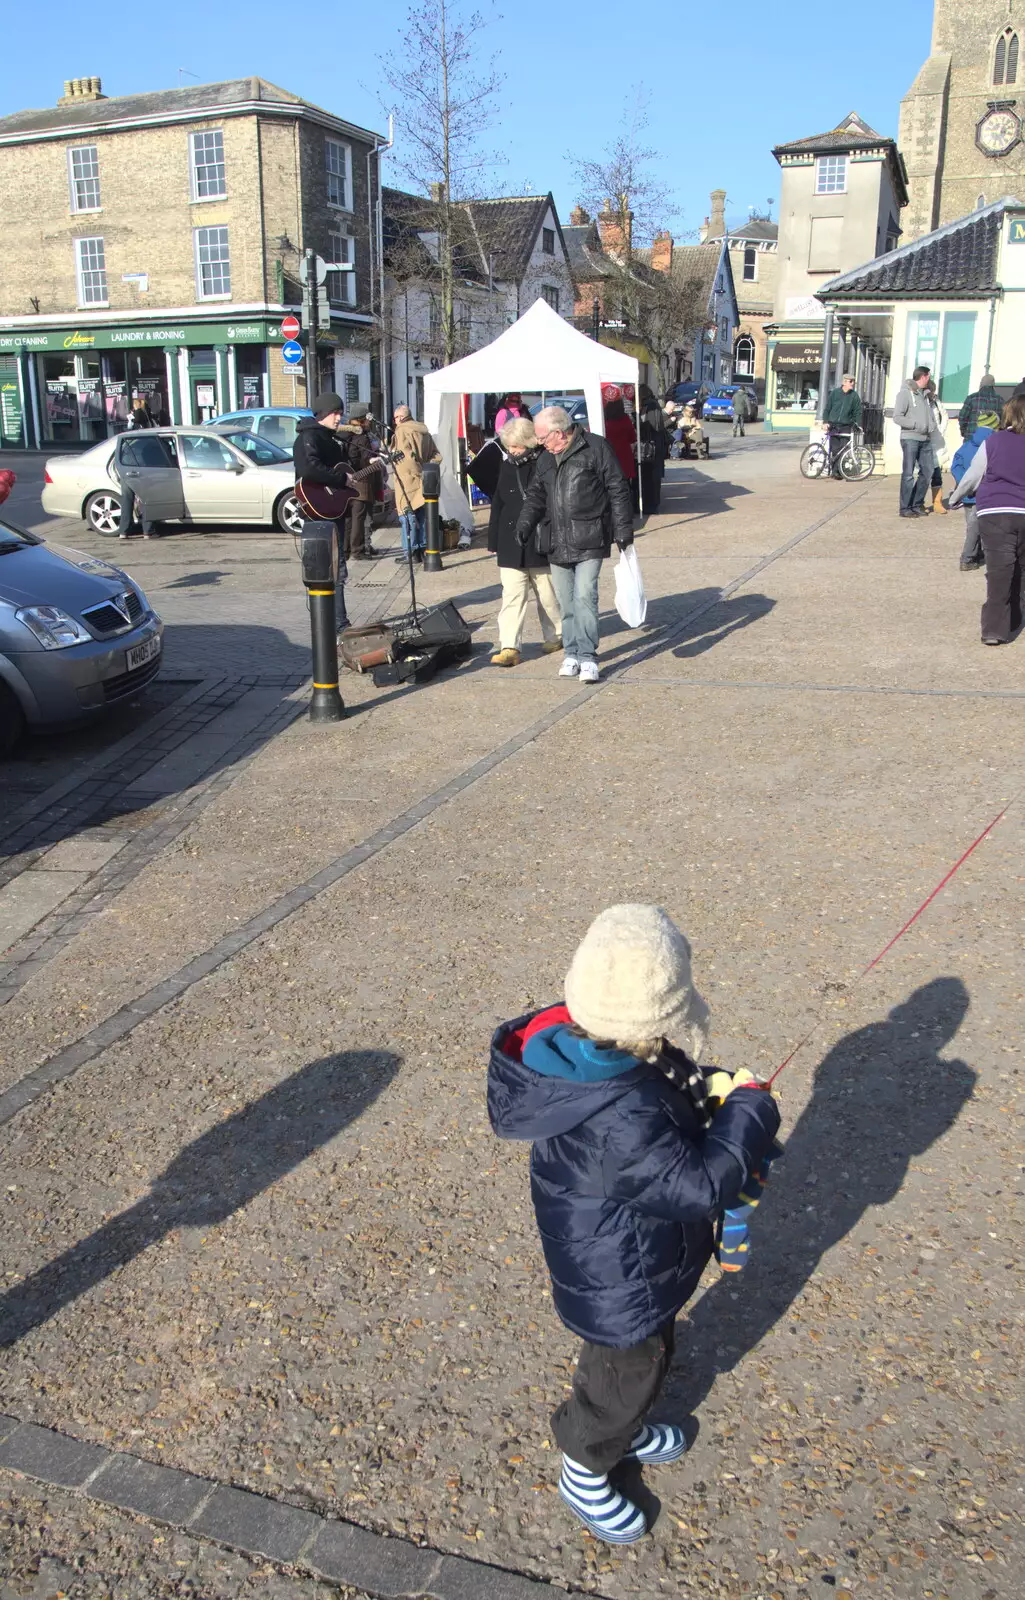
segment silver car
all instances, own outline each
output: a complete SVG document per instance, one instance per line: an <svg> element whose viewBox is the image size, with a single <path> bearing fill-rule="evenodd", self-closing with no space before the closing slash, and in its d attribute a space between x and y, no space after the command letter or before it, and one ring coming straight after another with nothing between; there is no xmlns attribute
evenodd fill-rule
<svg viewBox="0 0 1025 1600"><path fill-rule="evenodd" d="M52 457L46 461L42 505L49 515L83 518L96 533L111 536L118 532L122 493L120 475L145 497L147 514L154 523L262 523L293 534L301 529L303 517L294 495L294 472L290 453L243 430L183 427L130 431L104 441L81 454Z"/></svg>
<svg viewBox="0 0 1025 1600"><path fill-rule="evenodd" d="M160 671L163 625L138 585L121 569L86 553L47 544L38 537L0 519L0 757L10 752L24 730L83 721L148 685Z"/></svg>

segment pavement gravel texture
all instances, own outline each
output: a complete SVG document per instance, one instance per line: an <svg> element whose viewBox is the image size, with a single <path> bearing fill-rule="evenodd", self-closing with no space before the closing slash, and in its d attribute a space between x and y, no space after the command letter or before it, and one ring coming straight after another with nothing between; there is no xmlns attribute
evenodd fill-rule
<svg viewBox="0 0 1025 1600"><path fill-rule="evenodd" d="M11 1475L0 1473L0 1600L134 1600L139 1595L158 1600L370 1600L362 1591L315 1580L294 1571L245 1557L166 1527L155 1527L131 1516L84 1502L58 1490L47 1490L45 1496Z"/></svg>
<svg viewBox="0 0 1025 1600"><path fill-rule="evenodd" d="M751 438L698 469L677 467L638 547L650 597L649 628L633 635L608 616L601 659L622 669L550 727L0 1129L2 1259L0 1409L135 1455L611 1600L699 1597L1003 1600L1020 1592L1020 1296L1021 726L1020 651L978 645L979 578L958 573L960 518L900 523L894 484L805 484L793 448ZM484 1108L487 1043L495 1022L557 997L573 946L598 909L626 897L658 900L692 936L697 981L712 1003L716 1058L766 1073L814 1029L779 1084L788 1148L753 1227L752 1260L739 1280L709 1273L681 1328L676 1365L657 1414L694 1419L685 1461L632 1483L655 1519L651 1538L615 1552L580 1530L558 1500L546 1419L571 1382L575 1343L554 1317L529 1202L526 1148L493 1141ZM353 680L354 716L333 730L293 724L3 1010L5 1076L12 1081L280 894L578 693L533 646L515 673L486 669L484 655L423 689L390 695ZM19 1561L66 1560L79 1509L65 1497L12 1485ZM476 550L434 580L489 640L498 592L493 565ZM1017 803L884 962L858 976L1008 799ZM86 1566L96 1573L133 1546L118 1517L101 1517ZM719 604L718 591L804 528L817 529ZM142 1556L131 1595L185 1594ZM230 1593L260 1594L248 1570ZM221 1593L203 1566L196 1594Z"/></svg>

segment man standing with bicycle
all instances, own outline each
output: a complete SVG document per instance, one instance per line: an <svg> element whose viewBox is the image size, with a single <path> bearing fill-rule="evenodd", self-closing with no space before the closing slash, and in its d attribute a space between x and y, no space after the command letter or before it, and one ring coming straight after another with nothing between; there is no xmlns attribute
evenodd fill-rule
<svg viewBox="0 0 1025 1600"><path fill-rule="evenodd" d="M830 475L837 478L842 476L839 465L839 460L853 431L862 425L862 401L855 387L855 378L850 374L843 374L840 388L835 388L830 392L823 417L823 421L828 433Z"/></svg>

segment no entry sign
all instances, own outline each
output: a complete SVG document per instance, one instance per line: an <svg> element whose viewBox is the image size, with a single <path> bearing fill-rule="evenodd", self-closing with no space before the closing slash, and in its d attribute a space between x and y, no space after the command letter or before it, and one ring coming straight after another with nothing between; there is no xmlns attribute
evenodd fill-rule
<svg viewBox="0 0 1025 1600"><path fill-rule="evenodd" d="M288 315L283 320L281 324L281 335L286 340L293 340L297 337L301 330L299 320L293 315Z"/></svg>

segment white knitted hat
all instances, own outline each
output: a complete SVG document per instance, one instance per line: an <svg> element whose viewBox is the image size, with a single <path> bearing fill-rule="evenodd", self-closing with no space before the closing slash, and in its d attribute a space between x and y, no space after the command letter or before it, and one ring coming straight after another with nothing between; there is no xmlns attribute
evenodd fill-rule
<svg viewBox="0 0 1025 1600"><path fill-rule="evenodd" d="M566 1004L573 1021L595 1039L634 1042L666 1037L681 1045L697 1061L707 1040L709 1013L705 1002L692 986L690 943L663 910L655 906L629 903L609 907L594 920L576 951L564 984Z"/></svg>

